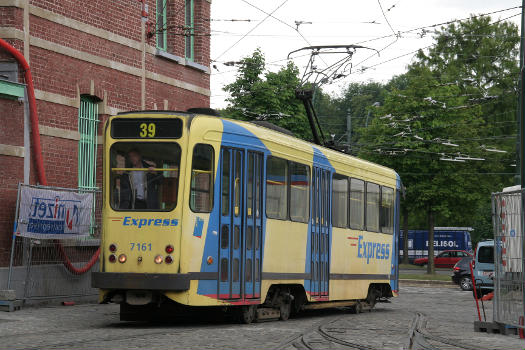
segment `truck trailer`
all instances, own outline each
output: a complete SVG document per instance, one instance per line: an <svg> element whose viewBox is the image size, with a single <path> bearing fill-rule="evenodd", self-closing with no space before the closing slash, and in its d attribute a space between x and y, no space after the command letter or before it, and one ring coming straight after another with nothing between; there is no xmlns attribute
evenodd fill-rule
<svg viewBox="0 0 525 350"><path fill-rule="evenodd" d="M464 250L470 253L473 252L470 232L474 230L470 227L434 227L434 256L445 250ZM416 259L426 257L428 256L428 230L408 230L408 256L411 263ZM404 234L402 230L399 238L400 256L399 254L401 260L403 256L404 238Z"/></svg>

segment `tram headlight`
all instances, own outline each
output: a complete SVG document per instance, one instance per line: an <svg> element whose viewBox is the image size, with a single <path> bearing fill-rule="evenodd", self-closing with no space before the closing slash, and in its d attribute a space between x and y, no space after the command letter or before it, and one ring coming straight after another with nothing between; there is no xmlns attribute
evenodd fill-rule
<svg viewBox="0 0 525 350"><path fill-rule="evenodd" d="M154 259L154 262L157 264L161 264L163 261L163 257L160 255L156 255Z"/></svg>
<svg viewBox="0 0 525 350"><path fill-rule="evenodd" d="M165 262L166 264L170 264L173 263L173 259L169 254L167 257L166 255Z"/></svg>
<svg viewBox="0 0 525 350"><path fill-rule="evenodd" d="M117 251L117 247L116 244L113 243L109 245L109 248L110 252L115 253Z"/></svg>
<svg viewBox="0 0 525 350"><path fill-rule="evenodd" d="M109 259L108 257L109 262L114 263L115 263L117 259L115 254L113 254L109 255Z"/></svg>
<svg viewBox="0 0 525 350"><path fill-rule="evenodd" d="M173 245L169 244L171 245L167 245L165 249L166 253L169 254L173 253L174 249Z"/></svg>
<svg viewBox="0 0 525 350"><path fill-rule="evenodd" d="M126 255L124 254L120 254L118 258L119 262L121 263L125 263L127 259Z"/></svg>

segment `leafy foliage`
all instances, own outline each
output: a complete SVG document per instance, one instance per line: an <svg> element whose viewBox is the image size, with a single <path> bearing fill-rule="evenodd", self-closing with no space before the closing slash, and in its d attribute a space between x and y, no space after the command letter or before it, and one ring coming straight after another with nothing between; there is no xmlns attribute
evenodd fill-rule
<svg viewBox="0 0 525 350"><path fill-rule="evenodd" d="M277 72L266 71L264 54L258 48L252 55L241 60L236 80L223 89L230 94L229 103L225 114L235 119L248 120L266 120L291 131L298 137L309 140L311 139L311 132L302 103L295 96L295 91L299 85L298 69L291 61Z"/></svg>
<svg viewBox="0 0 525 350"><path fill-rule="evenodd" d="M474 226L473 237L475 241L491 236L490 193L498 191L514 182L515 147L517 127L515 116L517 95L519 33L515 24L503 21L491 21L490 17L474 17L468 20L450 24L436 32L434 45L426 52L420 51L405 73L395 77L385 84L371 82L350 84L338 97L331 97L318 88L313 99L325 134L335 134L335 140L345 141L348 113L352 118L352 153L394 169L400 174L407 191L401 206L409 213L409 226L413 228L440 226ZM291 62L277 72L267 72L263 54L257 49L252 55L242 60L236 81L224 88L230 95L227 113L235 118L247 120L263 118L290 130L303 139L312 139L302 103L294 97L299 83L298 70Z"/></svg>
<svg viewBox="0 0 525 350"><path fill-rule="evenodd" d="M403 203L411 214L415 212L419 226L431 225L429 218L436 218L436 223L445 226L478 226L480 237L486 235L487 225L477 225L475 220L485 223L491 219L480 216L490 214L490 193L512 183L514 168L509 166L516 160L514 148L516 135L515 112L518 44L519 36L515 25L508 23L491 23L489 17L477 18L444 27L436 34L435 45L426 53L420 51L415 62L408 69L402 80L398 80L385 95L383 106L377 109L371 125L362 131L363 137L358 146L361 156L396 169L400 174L407 189L407 198ZM507 153L489 152L485 149L499 149Z"/></svg>

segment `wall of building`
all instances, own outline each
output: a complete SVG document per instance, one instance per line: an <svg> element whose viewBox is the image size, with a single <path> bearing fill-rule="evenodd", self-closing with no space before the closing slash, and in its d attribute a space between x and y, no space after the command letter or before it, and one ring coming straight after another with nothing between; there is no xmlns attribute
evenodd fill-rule
<svg viewBox="0 0 525 350"><path fill-rule="evenodd" d="M149 11L146 20L141 17L142 3L136 0L51 1L45 0L5 0L0 3L0 37L8 41L23 53L30 65L33 73L44 163L49 185L76 187L78 183L78 111L81 95L88 95L99 101L99 136L107 116L123 111L146 109L186 110L190 107L209 107L210 91L210 37L206 35L194 35L194 61L185 59L184 0L167 0L168 45L165 51L157 49L155 27L156 0L145 0ZM15 100L0 99L0 203L0 266L6 264L13 227L17 184L23 181L24 166L23 131L23 103ZM195 33L210 33L210 0L194 0ZM14 59L0 49L0 62ZM31 164L31 181L36 182L35 165ZM24 83L22 73L18 81Z"/></svg>

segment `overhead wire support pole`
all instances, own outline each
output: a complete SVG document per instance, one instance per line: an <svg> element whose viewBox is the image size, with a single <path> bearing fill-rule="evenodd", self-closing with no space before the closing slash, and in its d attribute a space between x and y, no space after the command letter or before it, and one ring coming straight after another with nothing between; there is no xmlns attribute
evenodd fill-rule
<svg viewBox="0 0 525 350"><path fill-rule="evenodd" d="M522 0L521 17L521 28L520 51L520 70L518 92L519 90L518 101L517 116L519 127L519 136L518 140L519 144L519 149L520 179L521 188L525 188L525 181L523 181L525 176L525 161L522 159L525 155L525 144L524 140L525 136L525 117L524 115L525 109L523 105L525 101L525 99L523 95L523 91L525 75L524 63L525 59L525 49L523 43L525 32L525 0Z"/></svg>
<svg viewBox="0 0 525 350"><path fill-rule="evenodd" d="M347 111L347 148L349 155L351 150L351 145L352 131L351 108L348 108Z"/></svg>
<svg viewBox="0 0 525 350"><path fill-rule="evenodd" d="M525 30L525 0L522 0L521 13L521 27L520 50L520 75L518 108L519 114L519 119L520 151L520 173L521 195L521 213L520 217L521 231L521 239L522 245L521 249L522 263L522 273L525 273L525 218L523 214L523 211L525 207L525 197L523 194L525 186L525 181L522 180L525 178L525 162L522 160L525 155L525 108L523 105L525 102L523 87L525 86L525 73L524 69L525 57L525 49L523 45ZM524 287L522 293L523 315L525 319L525 288Z"/></svg>

